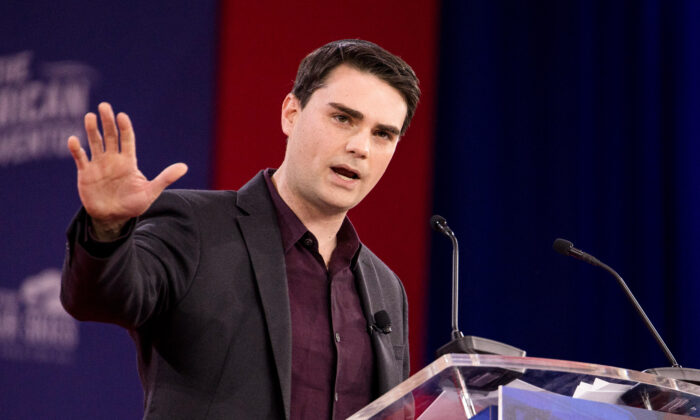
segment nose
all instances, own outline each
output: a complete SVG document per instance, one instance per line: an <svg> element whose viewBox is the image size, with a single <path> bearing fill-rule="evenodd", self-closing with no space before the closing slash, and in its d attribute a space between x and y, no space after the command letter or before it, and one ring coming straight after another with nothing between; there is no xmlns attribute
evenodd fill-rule
<svg viewBox="0 0 700 420"><path fill-rule="evenodd" d="M371 140L371 134L363 132L360 132L350 137L346 146L346 151L355 155L360 158L366 158L369 156Z"/></svg>

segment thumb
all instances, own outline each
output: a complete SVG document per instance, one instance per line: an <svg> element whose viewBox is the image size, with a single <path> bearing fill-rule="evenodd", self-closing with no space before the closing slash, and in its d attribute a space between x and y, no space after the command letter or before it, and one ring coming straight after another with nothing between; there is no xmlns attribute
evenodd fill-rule
<svg viewBox="0 0 700 420"><path fill-rule="evenodd" d="M175 163L166 168L157 176L151 181L151 191L154 196L158 196L163 190L183 176L188 170L187 164L182 163Z"/></svg>

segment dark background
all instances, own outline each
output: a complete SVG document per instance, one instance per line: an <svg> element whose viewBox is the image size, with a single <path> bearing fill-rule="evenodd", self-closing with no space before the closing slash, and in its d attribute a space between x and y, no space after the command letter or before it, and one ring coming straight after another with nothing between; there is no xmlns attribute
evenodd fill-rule
<svg viewBox="0 0 700 420"><path fill-rule="evenodd" d="M465 333L497 339L527 350L529 355L622 366L638 370L669 365L614 279L603 271L552 252L551 245L556 236L566 238L615 268L625 279L681 364L700 367L699 260L694 245L699 236L700 174L698 162L698 32L696 22L700 6L696 2L608 1L468 2L443 2L437 115L434 211L445 215L462 241L461 327ZM439 325L449 318L449 308L439 299L449 293L449 241L433 235L429 325ZM448 339L445 334L429 334L428 348L436 348Z"/></svg>

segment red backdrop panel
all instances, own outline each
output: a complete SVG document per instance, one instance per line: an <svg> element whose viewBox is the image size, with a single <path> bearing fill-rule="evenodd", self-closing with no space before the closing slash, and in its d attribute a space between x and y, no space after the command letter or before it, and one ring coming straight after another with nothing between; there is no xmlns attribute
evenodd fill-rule
<svg viewBox="0 0 700 420"><path fill-rule="evenodd" d="M412 371L420 369L424 361L425 299L427 275L427 244L429 211L431 207L433 120L435 89L437 6L435 0L388 0L382 1L294 2L233 0L221 2L216 128L217 132L213 160L214 164L213 187L223 189L237 189L263 167L278 167L284 157L285 138L280 127L280 111L283 98L291 90L299 61L312 50L332 40L347 38L361 38L375 42L406 60L413 67L421 81L422 98L410 129L400 142L395 156L384 177L366 199L349 213L361 239L400 276L407 290L410 310L410 336Z"/></svg>

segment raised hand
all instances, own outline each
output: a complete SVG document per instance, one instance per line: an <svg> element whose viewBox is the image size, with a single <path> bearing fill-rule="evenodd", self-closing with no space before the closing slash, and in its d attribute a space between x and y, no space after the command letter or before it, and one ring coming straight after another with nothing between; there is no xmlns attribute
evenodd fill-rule
<svg viewBox="0 0 700 420"><path fill-rule="evenodd" d="M78 192L83 205L92 219L94 232L99 240L109 240L117 237L121 229L128 220L144 213L166 187L187 173L187 166L183 163L177 163L169 166L150 182L137 167L134 132L129 117L122 112L117 115L116 120L110 103L102 102L98 107L104 135L104 140L97 126L97 117L93 112L85 115L85 127L91 156L89 160L77 137L71 136L68 140L68 147L74 159L77 169Z"/></svg>

